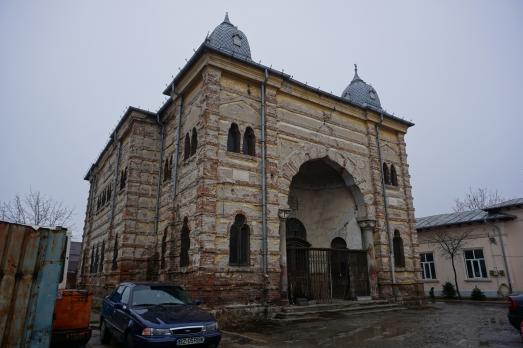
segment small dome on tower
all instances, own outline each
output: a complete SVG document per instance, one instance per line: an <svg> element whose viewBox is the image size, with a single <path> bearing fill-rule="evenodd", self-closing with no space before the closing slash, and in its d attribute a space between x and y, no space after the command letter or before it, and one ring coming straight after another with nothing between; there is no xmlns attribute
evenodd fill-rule
<svg viewBox="0 0 523 348"><path fill-rule="evenodd" d="M213 47L228 53L240 56L247 59L251 59L250 49L248 41L244 33L231 23L227 12L222 23L215 28L211 34L206 40L207 44Z"/></svg>
<svg viewBox="0 0 523 348"><path fill-rule="evenodd" d="M342 98L346 99L354 103L365 106L368 105L381 109L381 104L377 93L375 89L370 85L364 82L359 76L357 70L357 66L355 63L355 72L353 80L350 83L345 89L342 94Z"/></svg>

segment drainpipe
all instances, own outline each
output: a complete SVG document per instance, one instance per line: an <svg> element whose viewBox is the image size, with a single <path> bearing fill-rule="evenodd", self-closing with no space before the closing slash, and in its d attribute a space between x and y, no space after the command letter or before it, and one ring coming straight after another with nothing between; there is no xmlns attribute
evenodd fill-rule
<svg viewBox="0 0 523 348"><path fill-rule="evenodd" d="M176 141L176 150L174 151L173 168L171 175L172 187L172 195L173 205L174 207L176 197L177 183L177 172L179 156L179 152L181 119L183 111L183 96L180 94L177 95L174 90L174 84L172 87L172 92L171 97L174 101L176 95L178 96L179 104L180 102L179 109L179 113L177 121Z"/></svg>
<svg viewBox="0 0 523 348"><path fill-rule="evenodd" d="M162 174L164 155L164 146L165 128L163 123L160 118L160 113L157 113L157 120L156 118L157 123L160 127L160 160L158 174L157 192L156 199L156 207L155 230L155 234L158 234L159 224L159 216L160 204L161 188Z"/></svg>
<svg viewBox="0 0 523 348"><path fill-rule="evenodd" d="M266 138L265 140L266 126L265 116L266 110L266 85L268 78L268 70L264 69L264 79L261 85L261 103L260 107L261 113L261 172L262 176L261 180L262 188L262 267L264 276L267 278L268 263L267 258L268 251L267 240L267 194L266 171Z"/></svg>
<svg viewBox="0 0 523 348"><path fill-rule="evenodd" d="M384 176L383 171L383 162L381 150L380 137L380 128L383 122L383 114L384 113L380 112L380 123L375 125L377 146L378 148L378 153L380 164L380 169L382 188L382 194L384 202L384 208L386 227L387 234L388 238L390 255L390 264L391 280L392 284L396 284L395 271L394 257L393 246L393 239L391 238L389 220L388 211L387 196L386 192Z"/></svg>
<svg viewBox="0 0 523 348"><path fill-rule="evenodd" d="M119 188L118 183L120 167L121 157L121 148L122 146L120 141L118 141L117 150L117 161L115 167L114 189L112 197L111 208L110 221L110 225L109 229L110 233L109 238L112 236L114 219L116 204L116 198L119 192ZM116 133L115 136L116 138Z"/></svg>
<svg viewBox="0 0 523 348"><path fill-rule="evenodd" d="M512 286L510 274L508 266L507 258L506 254L503 240L501 231L499 227L495 224L488 221L487 216L485 216L484 221L487 225L491 225L497 232L501 247L504 265L507 277L508 284L509 288L509 292L512 293Z"/></svg>

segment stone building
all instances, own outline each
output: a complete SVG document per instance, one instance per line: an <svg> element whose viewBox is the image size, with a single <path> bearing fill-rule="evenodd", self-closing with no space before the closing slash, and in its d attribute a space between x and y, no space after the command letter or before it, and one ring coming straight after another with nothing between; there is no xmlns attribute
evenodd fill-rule
<svg viewBox="0 0 523 348"><path fill-rule="evenodd" d="M405 133L413 124L390 114L382 108L376 90L360 78L357 72L340 97L295 80L289 75L252 61L248 39L226 16L200 46L164 92L170 99L155 113L130 107L118 124L106 146L85 177L90 184L83 238L80 282L100 297L124 280L171 280L185 285L193 296L212 304L278 304L303 298L327 301L333 298L355 299L361 297L411 299L422 294L414 215L405 141Z"/></svg>

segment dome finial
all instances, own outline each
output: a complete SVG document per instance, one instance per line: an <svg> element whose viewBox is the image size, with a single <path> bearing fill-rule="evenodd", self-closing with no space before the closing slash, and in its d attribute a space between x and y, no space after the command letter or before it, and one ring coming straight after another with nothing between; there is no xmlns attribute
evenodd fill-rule
<svg viewBox="0 0 523 348"><path fill-rule="evenodd" d="M224 20L223 22L231 24L230 19L229 21L228 11L227 13L226 11Z"/></svg>
<svg viewBox="0 0 523 348"><path fill-rule="evenodd" d="M358 74L358 69L357 64L354 64L354 68L355 72L354 74L353 81L356 80L361 80L361 79Z"/></svg>

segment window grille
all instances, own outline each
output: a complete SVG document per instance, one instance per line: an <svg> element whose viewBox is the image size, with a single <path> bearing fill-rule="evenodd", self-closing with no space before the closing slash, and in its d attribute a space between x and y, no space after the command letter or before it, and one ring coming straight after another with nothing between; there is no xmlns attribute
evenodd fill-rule
<svg viewBox="0 0 523 348"><path fill-rule="evenodd" d="M240 139L241 135L237 125L236 123L232 123L228 132L227 149L228 150L226 151L239 153L240 151Z"/></svg>
<svg viewBox="0 0 523 348"><path fill-rule="evenodd" d="M196 127L192 129L192 134L190 152L190 156L194 155L196 152L198 143Z"/></svg>
<svg viewBox="0 0 523 348"><path fill-rule="evenodd" d="M247 127L245 133L244 132L243 145L243 153L247 155L254 156L255 156L255 135L253 130L251 127Z"/></svg>
<svg viewBox="0 0 523 348"><path fill-rule="evenodd" d="M395 230L394 234L393 243L394 262L396 267L405 267L405 261L404 252L403 241L398 230Z"/></svg>
<svg viewBox="0 0 523 348"><path fill-rule="evenodd" d="M391 165L390 174L390 184L394 186L398 186L398 182L396 170L395 171L395 167L392 163Z"/></svg>
<svg viewBox="0 0 523 348"><path fill-rule="evenodd" d="M187 160L190 156L191 146L190 142L190 138L189 133L186 133L185 139L184 150L184 160Z"/></svg>
<svg viewBox="0 0 523 348"><path fill-rule="evenodd" d="M190 235L189 237L190 231L188 225L188 219L189 218L185 217L183 223L183 225L181 231L181 241L180 262L180 267L187 267L189 264L189 259L190 239Z"/></svg>
<svg viewBox="0 0 523 348"><path fill-rule="evenodd" d="M384 162L383 165L383 174L384 182L386 185L390 184L390 178L388 165Z"/></svg>
<svg viewBox="0 0 523 348"><path fill-rule="evenodd" d="M246 223L245 215L239 214L235 216L235 221L230 229L230 248L229 261L230 265L237 266L248 266L250 262L250 227Z"/></svg>

